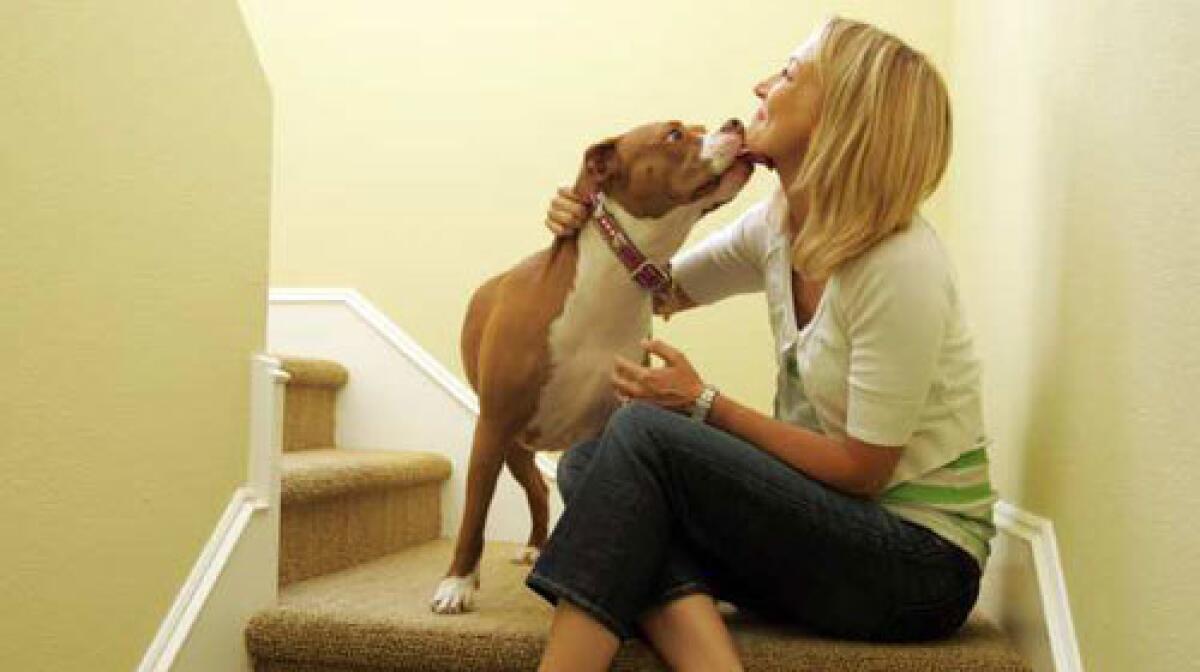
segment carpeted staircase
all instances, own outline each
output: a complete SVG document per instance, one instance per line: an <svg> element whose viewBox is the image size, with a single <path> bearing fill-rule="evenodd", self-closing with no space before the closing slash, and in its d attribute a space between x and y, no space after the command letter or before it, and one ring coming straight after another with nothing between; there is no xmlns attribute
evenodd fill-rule
<svg viewBox="0 0 1200 672"><path fill-rule="evenodd" d="M284 357L283 368L291 374L285 403L279 605L253 617L245 636L257 672L509 671L535 669L545 640L552 608L523 586L528 567L510 563L517 544L487 543L476 611L446 617L429 612L428 601L447 564L454 542L438 538L441 526L440 491L450 472L450 462L438 454L403 451L353 450L334 447L337 391L348 382L346 370L334 362ZM950 641L918 645L875 645L827 640L793 629L760 623L731 612L727 616L747 670L864 671L917 671L1025 672L1029 669L997 627L976 616ZM651 649L636 641L623 646L612 670L664 670Z"/></svg>

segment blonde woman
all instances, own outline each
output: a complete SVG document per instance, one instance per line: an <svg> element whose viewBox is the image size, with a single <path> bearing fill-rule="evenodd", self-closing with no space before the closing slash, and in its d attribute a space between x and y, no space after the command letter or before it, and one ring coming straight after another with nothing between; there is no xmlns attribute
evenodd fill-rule
<svg viewBox="0 0 1200 672"><path fill-rule="evenodd" d="M980 372L960 306L952 267L936 235L916 209L940 182L950 152L951 118L945 84L923 55L870 25L834 18L816 30L779 71L753 87L762 104L747 132L747 149L765 158L781 180L779 192L675 260L678 290L667 312L713 303L732 294L765 291L779 366L774 418L759 413L710 387L681 352L660 341L645 344L665 365L649 368L618 360L613 374L616 393L633 400L614 415L602 437L569 450L559 467L566 510L526 583L557 606L542 670L606 670L622 639L643 634L674 670L737 670L741 663L713 599L830 636L875 641L912 641L948 637L962 624L975 603L993 529L985 436L981 421ZM546 224L566 236L585 221L586 211L573 194L559 192Z"/></svg>

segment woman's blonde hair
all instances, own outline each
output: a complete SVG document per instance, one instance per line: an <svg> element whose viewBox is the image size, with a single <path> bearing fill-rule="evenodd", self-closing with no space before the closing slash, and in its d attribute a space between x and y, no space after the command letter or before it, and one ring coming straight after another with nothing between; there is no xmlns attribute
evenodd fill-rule
<svg viewBox="0 0 1200 672"><path fill-rule="evenodd" d="M943 80L925 57L897 38L867 24L834 17L817 30L815 66L823 93L822 108L795 183L785 186L790 196L801 196L808 208L792 249L793 264L807 279L824 280L845 262L859 256L877 242L909 225L919 205L934 191L947 167L951 144L952 123L947 90Z"/></svg>

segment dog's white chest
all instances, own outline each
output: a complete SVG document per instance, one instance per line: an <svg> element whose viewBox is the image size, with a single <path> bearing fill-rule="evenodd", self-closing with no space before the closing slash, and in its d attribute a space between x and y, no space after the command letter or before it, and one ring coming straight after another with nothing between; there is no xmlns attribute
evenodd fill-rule
<svg viewBox="0 0 1200 672"><path fill-rule="evenodd" d="M537 450L564 450L581 440L599 435L618 403L611 382L615 355L637 362L642 358L641 339L649 336L651 327L651 302L648 294L632 282L606 249L596 251L585 246L604 245L602 240L581 234L581 251L574 290L568 295L562 313L550 326L548 337L550 373L540 392L535 415L527 426L528 447Z"/></svg>

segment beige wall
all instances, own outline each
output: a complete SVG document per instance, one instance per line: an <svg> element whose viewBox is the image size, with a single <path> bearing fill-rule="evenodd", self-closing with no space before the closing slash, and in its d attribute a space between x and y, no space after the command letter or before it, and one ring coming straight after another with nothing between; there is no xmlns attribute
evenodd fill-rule
<svg viewBox="0 0 1200 672"><path fill-rule="evenodd" d="M263 343L267 260L270 117L268 94L235 2L171 3L144 0L119 2L18 2L0 7L0 85L4 102L0 106L0 342L5 380L0 389L0 438L4 477L0 497L0 661L11 670L130 670L137 665L245 470L248 430L247 392L250 357Z"/></svg>
<svg viewBox="0 0 1200 672"><path fill-rule="evenodd" d="M602 4L540 0L511 3L399 3L248 0L261 19L265 66L278 96L281 170L271 258L272 287L336 286L357 288L452 370L459 372L458 335L467 300L476 285L549 242L541 222L555 186L572 182L587 144L645 121L680 117L711 125L735 115L747 120L757 104L749 90L759 77L774 71L821 17L833 12L870 19L907 37L942 61L949 48L949 2L772 2L740 3L622 0ZM724 390L767 411L774 378L763 300L754 296L702 314L682 316L658 332L688 350L704 374ZM712 216L692 238L726 222L766 192L771 178L760 174L739 200Z"/></svg>
<svg viewBox="0 0 1200 672"><path fill-rule="evenodd" d="M1200 21L1200 5L1190 1L1097 3L1025 1L983 3L965 0L955 4L953 76L959 126L950 193L955 222L953 244L985 364L988 422L998 442L995 476L1007 499L1055 521L1085 666L1093 672L1178 670L1193 664L1200 635L1195 618L1200 599L1200 530L1193 511L1196 474L1200 473L1200 302L1200 195L1200 61L1194 36Z"/></svg>

